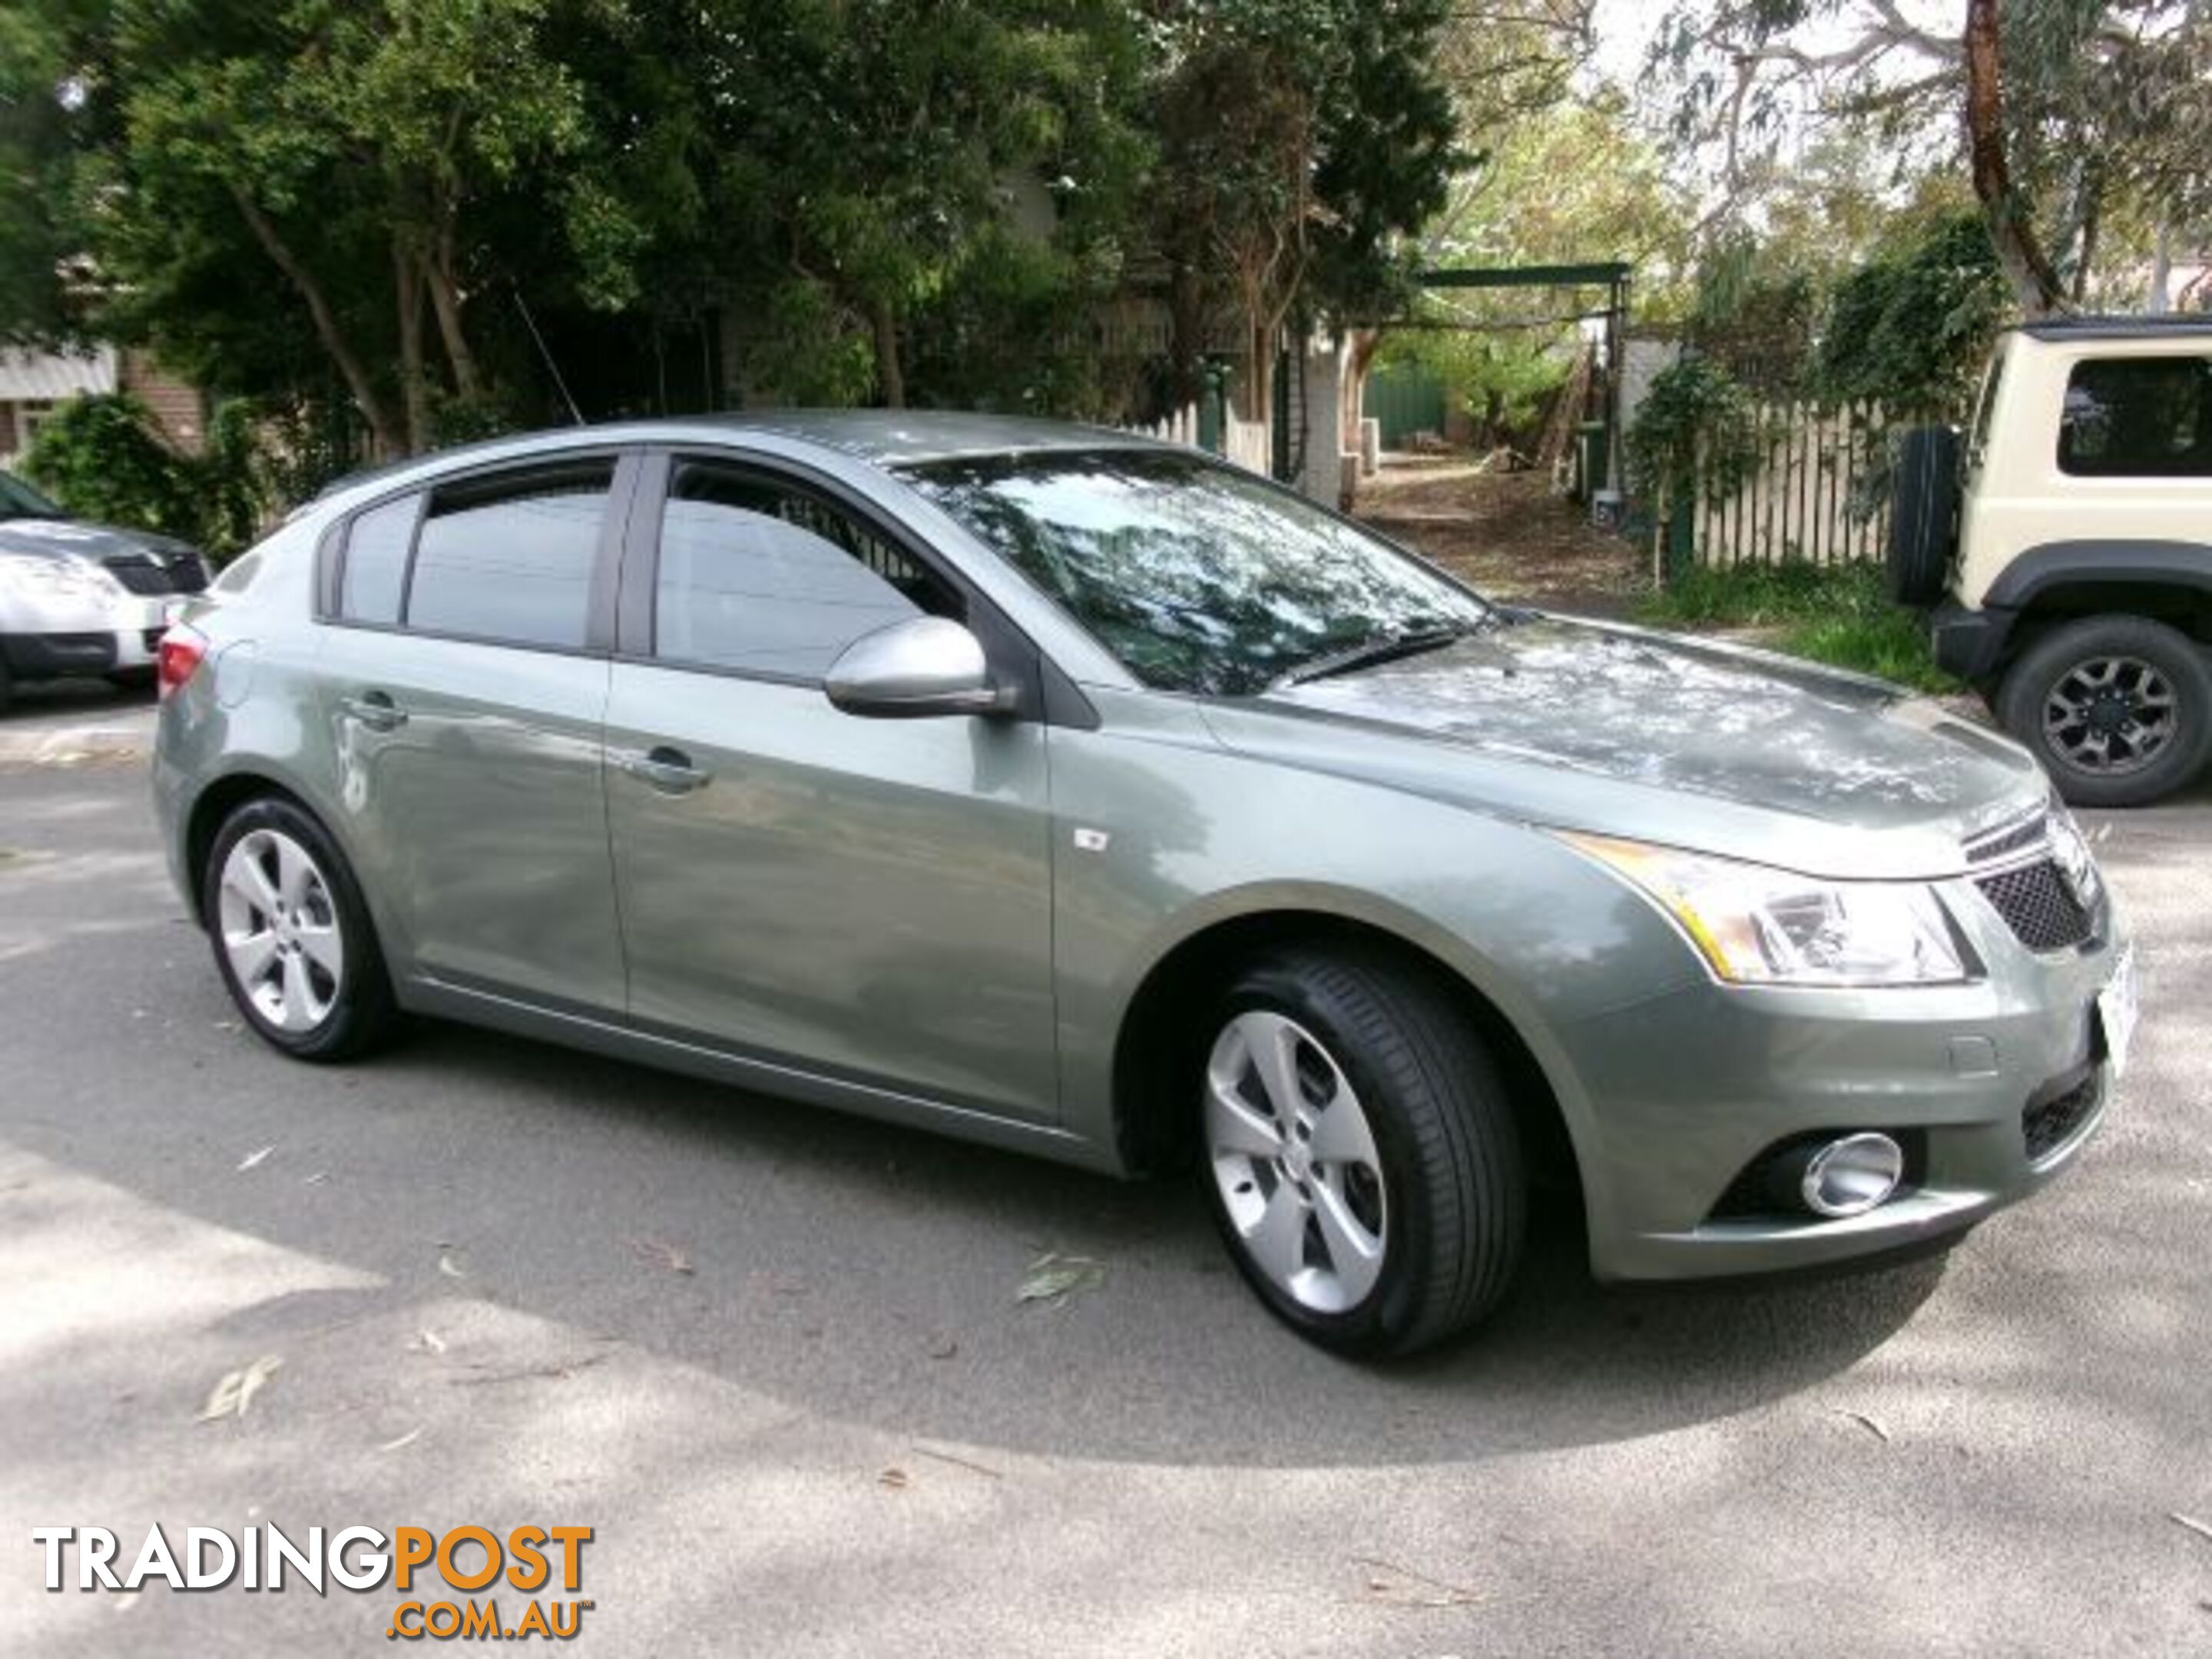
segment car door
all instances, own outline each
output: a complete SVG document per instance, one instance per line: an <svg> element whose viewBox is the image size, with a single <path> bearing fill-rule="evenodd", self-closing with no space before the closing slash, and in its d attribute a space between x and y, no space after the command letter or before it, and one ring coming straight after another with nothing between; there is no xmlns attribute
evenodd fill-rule
<svg viewBox="0 0 2212 1659"><path fill-rule="evenodd" d="M921 549L825 486L757 461L677 453L642 490L623 595L623 650L614 666L608 716L609 811L634 1022L746 1054L1027 1120L1055 1116L1048 815L1044 726L1021 718L872 719L839 711L824 696L823 674L848 643L880 627L927 611L969 620L974 599Z"/></svg>
<svg viewBox="0 0 2212 1659"><path fill-rule="evenodd" d="M636 457L591 453L472 472L381 501L352 517L325 555L326 636L319 669L338 757L339 792L350 845L381 919L401 933L398 960L447 984L620 1017L626 994L606 829L603 729L609 682L615 570Z"/></svg>

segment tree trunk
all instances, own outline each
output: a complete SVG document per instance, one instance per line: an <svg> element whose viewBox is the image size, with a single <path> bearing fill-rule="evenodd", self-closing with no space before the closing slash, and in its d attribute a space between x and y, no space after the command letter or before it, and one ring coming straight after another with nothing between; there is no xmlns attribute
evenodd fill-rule
<svg viewBox="0 0 2212 1659"><path fill-rule="evenodd" d="M1968 0L1964 42L1966 69L1966 125L1973 183L2000 265L2018 303L2031 319L2066 309L2065 289L2036 236L2026 208L2009 177L2003 122L1999 0Z"/></svg>
<svg viewBox="0 0 2212 1659"><path fill-rule="evenodd" d="M394 234L392 250L401 387L408 447L416 453L428 447L430 423L428 388L425 376L422 316L423 265L408 246L404 235Z"/></svg>
<svg viewBox="0 0 2212 1659"><path fill-rule="evenodd" d="M904 409L906 396L901 358L897 318L889 301L878 301L872 309L878 390L886 408Z"/></svg>
<svg viewBox="0 0 2212 1659"><path fill-rule="evenodd" d="M448 206L442 215L434 257L427 262L427 282L445 351L453 371L456 390L464 399L474 401L480 397L483 380L465 331L456 268L455 234L452 208Z"/></svg>
<svg viewBox="0 0 2212 1659"><path fill-rule="evenodd" d="M1179 409L1199 398L1204 388L1203 368L1206 348L1206 292L1196 264L1179 258L1173 268L1169 292L1170 385L1169 390L1170 407Z"/></svg>
<svg viewBox="0 0 2212 1659"><path fill-rule="evenodd" d="M320 286L284 241L274 224L243 188L233 183L230 192L257 240L303 298L322 345L339 372L370 430L372 443L380 458L393 458L408 453L404 438L362 362L346 341Z"/></svg>
<svg viewBox="0 0 2212 1659"><path fill-rule="evenodd" d="M1373 328L1352 328L1349 332L1340 383L1339 422L1341 449L1364 454L1362 428L1364 386L1382 340L1381 330Z"/></svg>
<svg viewBox="0 0 2212 1659"><path fill-rule="evenodd" d="M1240 417L1250 422L1272 422L1274 400L1275 342L1273 332L1261 316L1248 310L1245 329L1245 371L1241 379Z"/></svg>

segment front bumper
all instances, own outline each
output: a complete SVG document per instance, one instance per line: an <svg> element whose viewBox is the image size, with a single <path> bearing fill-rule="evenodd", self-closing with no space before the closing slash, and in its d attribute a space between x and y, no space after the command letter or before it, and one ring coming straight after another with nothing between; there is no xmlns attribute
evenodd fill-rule
<svg viewBox="0 0 2212 1659"><path fill-rule="evenodd" d="M1932 653L1939 668L1973 685L1984 685L1995 679L2018 614L2002 606L1971 610L1948 599L1929 613L1929 623Z"/></svg>
<svg viewBox="0 0 2212 1659"><path fill-rule="evenodd" d="M110 630L19 633L0 637L0 652L12 673L21 679L40 679L107 673L117 668L127 636Z"/></svg>
<svg viewBox="0 0 2212 1659"><path fill-rule="evenodd" d="M1582 1022L1564 1033L1591 1107L1579 1152L1589 1217L1592 1271L1602 1279L1676 1279L1779 1271L1887 1255L1959 1233L2035 1190L2070 1163L2100 1122L2111 1093L2109 1053L2097 996L2112 980L2125 939L2108 903L2090 944L2059 953L2033 955L1962 883L1945 884L1944 898L1990 972L1982 981L1956 987L1848 991L1695 985ZM1907 1176L1893 1197L1861 1216L1833 1219L1743 1196L1766 1155L1791 1142L1867 1131L1888 1133L1907 1149Z"/></svg>

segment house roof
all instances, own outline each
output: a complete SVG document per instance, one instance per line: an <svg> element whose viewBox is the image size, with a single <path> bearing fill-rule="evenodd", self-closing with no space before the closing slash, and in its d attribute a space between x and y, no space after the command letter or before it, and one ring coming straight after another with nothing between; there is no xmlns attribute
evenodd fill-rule
<svg viewBox="0 0 2212 1659"><path fill-rule="evenodd" d="M112 348L102 346L83 354L45 352L17 348L0 348L0 401L57 401L87 393L103 393L115 392L118 383L117 355Z"/></svg>

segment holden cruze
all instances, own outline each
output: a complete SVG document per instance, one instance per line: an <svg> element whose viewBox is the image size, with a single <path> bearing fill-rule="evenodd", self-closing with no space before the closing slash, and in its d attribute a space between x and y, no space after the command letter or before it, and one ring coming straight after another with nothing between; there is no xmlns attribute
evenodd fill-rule
<svg viewBox="0 0 2212 1659"><path fill-rule="evenodd" d="M434 457L341 485L229 568L165 640L155 792L174 876L247 1023L278 1050L321 1061L362 1053L408 1012L463 1019L1124 1174L1193 1166L1234 1260L1268 1308L1312 1340L1352 1352L1404 1352L1467 1327L1507 1289L1532 1202L1577 1202L1601 1278L1671 1278L1830 1263L1956 1236L2067 1164L2097 1121L2126 1053L2135 994L2118 918L2081 836L2023 750L1887 686L1770 656L1493 605L1358 526L1200 453L1100 430L969 416L845 414L675 421L531 436Z"/></svg>

